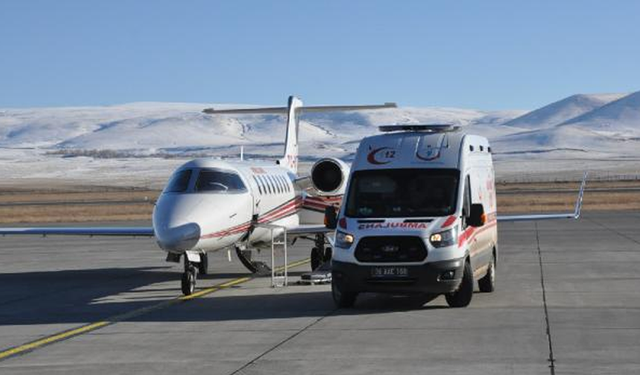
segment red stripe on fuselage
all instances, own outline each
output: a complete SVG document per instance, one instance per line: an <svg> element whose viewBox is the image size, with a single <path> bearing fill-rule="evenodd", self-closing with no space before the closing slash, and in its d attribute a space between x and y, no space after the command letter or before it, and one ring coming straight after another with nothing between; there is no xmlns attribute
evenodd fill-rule
<svg viewBox="0 0 640 375"><path fill-rule="evenodd" d="M299 198L295 198L269 211L258 219L258 223L265 223L274 221L282 218L296 212L300 205L301 199ZM247 222L216 232L204 235L199 238L205 239L228 236L245 232L251 228L251 222Z"/></svg>

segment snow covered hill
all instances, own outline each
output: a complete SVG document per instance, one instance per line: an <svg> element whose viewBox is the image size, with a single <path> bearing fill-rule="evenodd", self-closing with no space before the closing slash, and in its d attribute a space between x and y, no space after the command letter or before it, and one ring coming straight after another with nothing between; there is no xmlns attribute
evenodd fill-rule
<svg viewBox="0 0 640 375"><path fill-rule="evenodd" d="M598 132L599 134L613 136L622 139L636 139L640 137L640 91L639 91L609 103L582 115L564 122L561 126L571 126Z"/></svg>
<svg viewBox="0 0 640 375"><path fill-rule="evenodd" d="M131 103L122 105L95 107L0 109L0 173L6 182L16 178L60 178L112 182L121 178L129 184L145 181L163 181L174 167L186 159L199 156L236 157L242 145L248 158L277 157L282 151L284 136L284 115L205 115L201 110L213 106L217 108L247 107L243 105L216 105L200 103ZM361 138L376 133L379 125L390 124L451 123L461 125L469 132L487 136L492 143L499 175L505 170L517 177L526 172L594 168L595 163L602 163L602 169L621 168L623 161L625 170L640 170L640 91L629 95L622 94L574 95L530 112L520 111L487 111L468 109L427 107L423 108L403 107L391 110L307 114L302 117L300 135L302 161L311 161L319 157L332 156L350 159Z"/></svg>
<svg viewBox="0 0 640 375"><path fill-rule="evenodd" d="M527 113L521 116L507 122L506 125L516 127L535 129L545 128L554 126L594 110L620 98L626 96L623 94L576 94Z"/></svg>
<svg viewBox="0 0 640 375"><path fill-rule="evenodd" d="M171 154L207 153L213 155L227 155L230 149L236 150L243 145L249 154L264 155L276 155L280 152L284 138L284 115L206 115L200 111L212 105L184 103L134 103L125 105L102 107L67 108L6 109L0 113L0 148L39 148L53 150L117 150L139 155L164 153ZM342 156L353 152L357 143L352 142L377 132L377 125L403 123L452 123L462 125L482 124L490 134L492 128L522 113L518 111L499 111L493 112L451 108L399 108L390 110L374 111L323 113L304 115L301 122L300 138L310 157L331 154ZM213 105L218 108L225 108L230 106Z"/></svg>

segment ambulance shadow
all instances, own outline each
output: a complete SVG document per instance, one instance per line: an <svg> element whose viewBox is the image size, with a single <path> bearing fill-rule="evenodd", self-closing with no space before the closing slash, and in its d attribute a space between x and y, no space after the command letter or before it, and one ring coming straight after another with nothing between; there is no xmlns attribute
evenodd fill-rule
<svg viewBox="0 0 640 375"><path fill-rule="evenodd" d="M259 324L270 324L277 325L276 321L304 318L320 318L324 316L342 316L380 314L404 311L430 310L448 308L446 305L429 305L433 300L434 296L393 296L365 294L360 297L353 308L343 309L336 309L330 291L325 290L298 292L290 292L296 288L292 286L285 292L277 292L270 294L251 294L247 295L242 291L243 295L228 295L239 291L228 290L225 294L212 294L206 297L193 300L182 305L156 311L150 314L135 317L131 321L144 322L228 322L233 325L249 321L255 321Z"/></svg>

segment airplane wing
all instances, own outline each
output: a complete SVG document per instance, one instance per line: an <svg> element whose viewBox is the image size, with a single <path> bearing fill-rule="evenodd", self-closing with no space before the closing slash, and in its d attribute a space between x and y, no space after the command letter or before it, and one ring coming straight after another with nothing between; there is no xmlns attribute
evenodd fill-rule
<svg viewBox="0 0 640 375"><path fill-rule="evenodd" d="M316 234L329 234L335 231L335 229L330 229L323 225L300 225L296 226L287 228L287 235L296 236L300 236Z"/></svg>
<svg viewBox="0 0 640 375"><path fill-rule="evenodd" d="M42 236L53 235L82 236L112 236L129 237L133 236L150 237L154 237L154 231L152 227L6 227L0 229L0 235L44 235Z"/></svg>
<svg viewBox="0 0 640 375"><path fill-rule="evenodd" d="M498 222L519 221L549 220L560 219L579 219L581 212L582 204L583 200L584 190L586 183L588 172L585 172L583 178L578 195L577 202L576 200L575 208L573 212L550 214L542 214L520 215L506 215L504 216L498 215L497 220Z"/></svg>

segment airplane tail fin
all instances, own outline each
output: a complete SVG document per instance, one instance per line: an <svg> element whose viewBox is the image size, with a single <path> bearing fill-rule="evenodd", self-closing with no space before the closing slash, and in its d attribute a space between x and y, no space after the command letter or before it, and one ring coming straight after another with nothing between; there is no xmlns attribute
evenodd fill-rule
<svg viewBox="0 0 640 375"><path fill-rule="evenodd" d="M396 108L398 106L394 103L385 103L381 105L363 105L331 106L303 106L303 102L298 98L294 96L289 96L288 107L248 108L218 110L211 108L203 110L203 113L210 114L287 114L285 146L283 157L278 160L279 164L288 168L294 173L297 173L298 161L298 145L299 123L299 117L301 113L311 113L337 111L372 110L375 109Z"/></svg>
<svg viewBox="0 0 640 375"><path fill-rule="evenodd" d="M298 145L299 123L299 112L303 105L303 102L295 96L290 96L288 100L287 114L286 133L284 153L283 157L277 162L281 165L286 167L295 174L297 174L298 160L298 154L299 150Z"/></svg>

